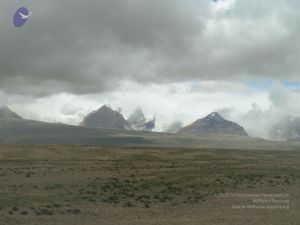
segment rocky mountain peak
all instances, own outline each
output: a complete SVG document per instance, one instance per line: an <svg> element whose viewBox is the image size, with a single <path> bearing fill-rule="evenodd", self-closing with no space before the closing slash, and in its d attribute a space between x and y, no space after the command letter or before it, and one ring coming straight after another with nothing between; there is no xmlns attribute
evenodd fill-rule
<svg viewBox="0 0 300 225"><path fill-rule="evenodd" d="M97 110L90 113L85 117L80 125L84 127L95 128L120 129L123 130L131 130L131 128L127 121L124 118L122 114L118 112L113 110L109 107L105 105L103 106Z"/></svg>
<svg viewBox="0 0 300 225"><path fill-rule="evenodd" d="M229 121L223 118L219 113L215 112L214 112L201 119L200 119L196 121L190 125L187 126L182 128L179 132L180 133L201 134L199 135L214 134L221 134L236 135L247 136L247 134L244 129L244 128L239 125L238 124L231 121Z"/></svg>

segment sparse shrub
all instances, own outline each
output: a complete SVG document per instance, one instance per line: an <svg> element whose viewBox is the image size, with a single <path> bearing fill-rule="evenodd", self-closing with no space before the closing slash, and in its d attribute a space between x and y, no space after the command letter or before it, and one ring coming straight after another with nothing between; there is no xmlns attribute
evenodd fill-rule
<svg viewBox="0 0 300 225"><path fill-rule="evenodd" d="M53 215L53 212L49 211L51 210L46 209L42 209L40 213L46 215Z"/></svg>
<svg viewBox="0 0 300 225"><path fill-rule="evenodd" d="M62 215L65 215L67 213L64 211L59 211L58 213Z"/></svg>
<svg viewBox="0 0 300 225"><path fill-rule="evenodd" d="M73 212L73 214L80 214L81 212L81 210L79 209L74 209Z"/></svg>
<svg viewBox="0 0 300 225"><path fill-rule="evenodd" d="M28 212L24 210L25 211L23 211L19 214L23 215L27 215L28 213Z"/></svg>
<svg viewBox="0 0 300 225"><path fill-rule="evenodd" d="M129 202L127 202L122 206L127 207L133 207L132 203L128 201Z"/></svg>
<svg viewBox="0 0 300 225"><path fill-rule="evenodd" d="M285 181L286 184L290 184L290 182L287 178Z"/></svg>
<svg viewBox="0 0 300 225"><path fill-rule="evenodd" d="M35 174L32 172L28 172L26 175L27 178L32 177L30 176Z"/></svg>
<svg viewBox="0 0 300 225"><path fill-rule="evenodd" d="M133 193L129 194L128 193L128 197L132 198L135 197L135 194Z"/></svg>
<svg viewBox="0 0 300 225"><path fill-rule="evenodd" d="M167 196L161 196L160 198L160 202L164 203L170 198Z"/></svg>

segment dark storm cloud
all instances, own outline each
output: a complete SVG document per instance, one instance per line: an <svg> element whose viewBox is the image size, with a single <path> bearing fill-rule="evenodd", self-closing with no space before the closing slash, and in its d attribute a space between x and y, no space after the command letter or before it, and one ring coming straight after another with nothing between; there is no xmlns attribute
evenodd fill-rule
<svg viewBox="0 0 300 225"><path fill-rule="evenodd" d="M157 75L153 69L157 63L153 57L157 54L171 55L185 50L187 44L186 39L196 33L199 27L193 15L182 1L136 0L91 0L87 1L71 0L61 1L56 0L52 1L31 1L29 8L35 13L22 30L13 28L10 20L18 3L4 3L4 8L1 17L5 23L0 26L1 35L0 42L0 88L7 92L16 92L30 94L48 94L58 92L73 92L78 93L101 92L114 87L119 81L128 77L135 79L138 75L141 79Z"/></svg>
<svg viewBox="0 0 300 225"><path fill-rule="evenodd" d="M187 81L195 79L204 80L234 79L243 77L270 78L297 78L300 69L298 61L300 57L299 32L299 17L296 9L299 4L295 1L249 1L234 1L230 9L218 10L217 5L225 2L171 0L89 0L85 1L73 0L60 1L56 0L43 1L31 0L27 5L34 13L24 28L17 29L12 26L11 19L17 7L21 6L20 1L6 1L1 3L0 22L0 88L3 92L38 96L62 92L84 94L114 90L122 80L128 79L141 83L151 82L156 83L166 82Z"/></svg>

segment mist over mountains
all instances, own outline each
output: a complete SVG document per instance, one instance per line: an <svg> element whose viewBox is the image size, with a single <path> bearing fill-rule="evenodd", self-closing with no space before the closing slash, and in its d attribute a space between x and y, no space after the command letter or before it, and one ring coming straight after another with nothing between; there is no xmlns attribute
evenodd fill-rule
<svg viewBox="0 0 300 225"><path fill-rule="evenodd" d="M63 128L70 127L80 130L80 127L87 129L103 129L118 130L142 132L149 131L154 131L156 119L147 120L142 109L138 108L126 119L121 113L112 109L108 105L104 105L96 110L87 114L83 119L79 126L72 126L61 124L56 124ZM205 117L201 118L190 124L185 126L179 121L175 121L168 126L164 132L169 133L180 134L204 135L232 135L248 137L247 131L238 123L224 119L218 112L213 112ZM278 140L282 141L289 140L298 140L300 136L300 117L287 117L283 120L281 120L269 130L270 136L272 140ZM30 124L38 124L46 127L51 126L55 126L55 124L22 119L23 118L11 110L7 107L2 107L0 110L0 127L10 126L9 125L12 121L16 129L19 129L19 125L24 128L24 124L26 124L30 121Z"/></svg>
<svg viewBox="0 0 300 225"><path fill-rule="evenodd" d="M300 139L300 117L296 116L287 116L272 127L270 131L270 137L275 140L289 140Z"/></svg>
<svg viewBox="0 0 300 225"><path fill-rule="evenodd" d="M127 120L127 121L134 130L138 130L151 131L155 128L155 123L156 119L154 118L151 120L147 121L143 112L141 108L137 108L129 117Z"/></svg>
<svg viewBox="0 0 300 225"><path fill-rule="evenodd" d="M284 150L291 150L296 149L300 146L300 142L295 141L291 142L282 141L278 142L270 141L259 138L255 138L242 135L225 134L221 132L217 134L212 132L204 135L197 132L193 133L168 133L130 130L126 130L126 126L122 129L96 128L91 128L80 126L69 125L58 123L50 123L24 119L17 116L9 109L5 108L5 115L0 116L0 144L17 144L46 145L53 144L90 145L114 145L128 147L133 146L148 147L183 148L242 149L273 150L277 149ZM112 110L105 107L87 115L88 119L90 115L103 115L101 111L107 112ZM114 118L121 118L113 112L111 117L107 117L112 124L116 126ZM104 126L110 126L109 123L105 123ZM97 123L102 118L97 118ZM223 123L227 120L222 119ZM120 122L125 120L116 120Z"/></svg>
<svg viewBox="0 0 300 225"><path fill-rule="evenodd" d="M183 123L179 121L176 121L172 123L166 128L166 132L171 133L178 133L183 126Z"/></svg>
<svg viewBox="0 0 300 225"><path fill-rule="evenodd" d="M155 117L153 120L147 121L141 108L136 109L129 117L126 121L123 116L120 112L115 111L104 105L99 109L93 112L88 114L80 125L84 127L93 128L101 128L116 129L125 130L148 131L152 131L155 127ZM236 123L226 120L220 116L217 112L213 112L204 118L196 121L190 125L182 128L180 122L175 122L169 126L165 132L169 131L171 133L179 133L199 135L208 135L213 134L246 136L248 136L244 128Z"/></svg>

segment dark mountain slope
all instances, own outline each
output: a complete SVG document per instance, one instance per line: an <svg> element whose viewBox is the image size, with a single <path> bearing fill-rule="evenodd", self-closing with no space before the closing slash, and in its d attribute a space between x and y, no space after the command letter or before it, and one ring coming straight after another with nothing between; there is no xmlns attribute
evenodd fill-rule
<svg viewBox="0 0 300 225"><path fill-rule="evenodd" d="M226 120L219 115L218 113L214 112L202 119L200 119L189 125L180 129L179 133L192 134L201 135L214 134L235 135L244 136L248 136L243 127L242 127L236 123Z"/></svg>
<svg viewBox="0 0 300 225"><path fill-rule="evenodd" d="M114 129L127 130L131 130L131 128L127 121L124 118L119 112L115 111L110 108L106 106L102 106L102 107L95 111L88 114L84 119L80 125L83 127L92 128L101 128Z"/></svg>

